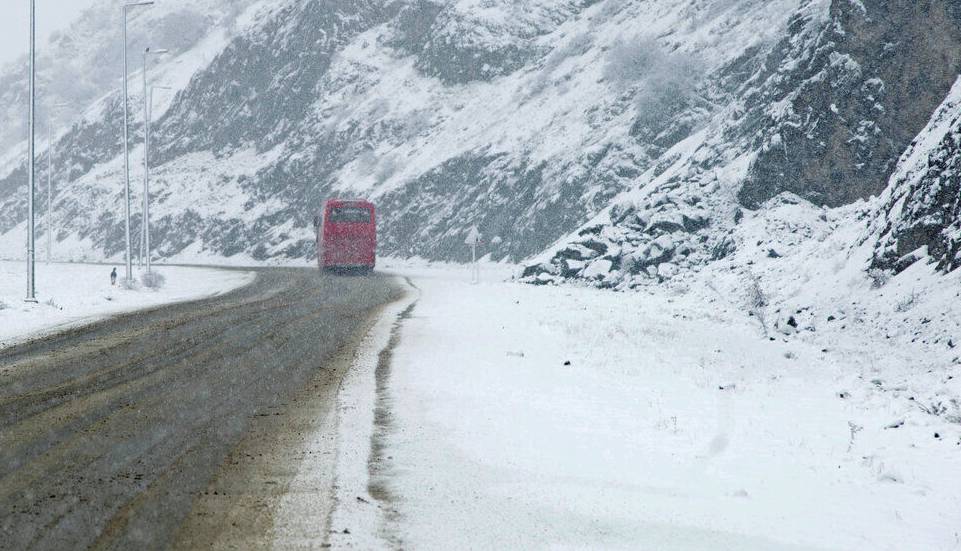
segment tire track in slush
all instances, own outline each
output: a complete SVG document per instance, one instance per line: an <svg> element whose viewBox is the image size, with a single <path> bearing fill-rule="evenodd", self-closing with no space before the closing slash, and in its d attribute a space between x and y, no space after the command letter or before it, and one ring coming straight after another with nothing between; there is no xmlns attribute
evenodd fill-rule
<svg viewBox="0 0 961 551"><path fill-rule="evenodd" d="M394 352L400 343L403 324L412 317L417 305L416 299L398 315L391 329L390 336L386 347L380 351L375 371L375 385L374 427L370 441L370 451L368 461L368 494L380 504L383 515L384 527L380 534L394 549L402 549L405 545L400 536L391 528L400 522L401 515L397 507L399 497L390 488L389 483L391 466L386 452L389 438L394 430L392 408L392 401L389 390ZM416 291L420 291L409 278L405 278L406 284Z"/></svg>

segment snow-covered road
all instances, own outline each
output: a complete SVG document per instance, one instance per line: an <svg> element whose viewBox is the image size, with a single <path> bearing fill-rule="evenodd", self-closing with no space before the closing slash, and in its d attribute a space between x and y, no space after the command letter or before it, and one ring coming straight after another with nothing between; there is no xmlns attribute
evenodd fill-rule
<svg viewBox="0 0 961 551"><path fill-rule="evenodd" d="M384 305L401 296L398 286L385 277L331 277L312 269L260 269L253 284L219 297L139 311L0 351L0 549L268 549L273 533L301 534L306 529L313 546L320 547L326 532L324 522L330 478L322 467L305 480L294 477L309 458L323 462L322 443L303 441L306 432L330 418L344 372L365 331ZM288 491L312 497L298 513L274 522L281 495Z"/></svg>
<svg viewBox="0 0 961 551"><path fill-rule="evenodd" d="M346 391L356 401L357 389L379 390L372 441L349 420L366 409L341 404L353 435L340 434L347 445L372 447L369 477L339 478L341 505L331 530L334 547L400 547L414 549L557 549L580 548L680 550L824 549L849 550L961 549L961 423L949 415L933 415L909 393L889 383L912 376L919 366L896 350L896 344L849 340L841 353L826 349L813 338L764 338L756 321L724 301L694 294L622 294L575 288L541 288L493 281L471 286L467 270L403 269L417 288L418 302L401 325L389 370L374 385L372 368ZM958 379L928 375L929 395L959 396Z"/></svg>
<svg viewBox="0 0 961 551"><path fill-rule="evenodd" d="M159 305L198 299L227 292L250 283L255 276L252 272L219 270L215 269L160 266L155 269L166 279L159 289L144 288L137 274L138 285L128 289L120 285L111 286L109 276L112 266L68 263L47 265L39 262L37 266L37 304L24 303L26 287L25 263L0 260L0 348L14 344L30 337L109 316ZM118 273L123 277L123 267L118 265Z"/></svg>

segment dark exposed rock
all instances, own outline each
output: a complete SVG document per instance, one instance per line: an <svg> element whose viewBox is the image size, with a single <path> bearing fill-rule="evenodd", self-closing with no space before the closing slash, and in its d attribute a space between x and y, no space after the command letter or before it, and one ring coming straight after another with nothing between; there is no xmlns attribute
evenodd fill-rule
<svg viewBox="0 0 961 551"><path fill-rule="evenodd" d="M409 53L420 54L431 40L431 30L444 8L444 3L427 0L417 0L409 2L400 9L395 22L391 25L392 35L385 40L385 44L392 47L402 49Z"/></svg>
<svg viewBox="0 0 961 551"><path fill-rule="evenodd" d="M522 278L531 278L540 274L548 271L549 267L542 264L534 264L525 267L522 274Z"/></svg>
<svg viewBox="0 0 961 551"><path fill-rule="evenodd" d="M760 101L786 100L790 108L779 120L764 112L755 123L768 137L738 198L752 209L785 190L818 204L837 207L882 192L902 152L926 124L961 71L961 3L938 0L834 0L831 6L831 24L823 28L811 45L805 45L811 57L803 63L778 70ZM781 67L783 58L796 57L792 51L804 42L790 37L767 60L771 67ZM794 28L804 28L799 20Z"/></svg>
<svg viewBox="0 0 961 551"><path fill-rule="evenodd" d="M646 231L649 233L671 233L684 230L685 228L683 222L679 223L673 220L662 218L651 222L648 226Z"/></svg>
<svg viewBox="0 0 961 551"><path fill-rule="evenodd" d="M712 250L711 259L715 261L724 259L733 254L736 250L736 242L730 238L725 238L718 243Z"/></svg>
<svg viewBox="0 0 961 551"><path fill-rule="evenodd" d="M888 270L898 273L925 257L936 263L939 270L949 272L961 267L961 112L957 111L961 103L961 93L944 105L939 115L948 123L948 130L934 151L922 159L919 167L906 167L903 175L892 184L892 191L881 213L884 225L872 263L874 269ZM956 90L961 91L960 83Z"/></svg>
<svg viewBox="0 0 961 551"><path fill-rule="evenodd" d="M590 240L579 243L583 246L594 251L597 255L601 255L605 254L608 250L608 246L600 241L593 240Z"/></svg>
<svg viewBox="0 0 961 551"><path fill-rule="evenodd" d="M703 215L698 214L696 215L682 215L682 223L684 231L691 233L695 233L708 227L710 223L709 218Z"/></svg>

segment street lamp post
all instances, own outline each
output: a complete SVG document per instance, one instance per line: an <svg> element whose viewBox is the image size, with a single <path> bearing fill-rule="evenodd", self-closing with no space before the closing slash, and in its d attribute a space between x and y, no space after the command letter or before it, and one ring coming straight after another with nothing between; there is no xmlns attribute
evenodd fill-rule
<svg viewBox="0 0 961 551"><path fill-rule="evenodd" d="M150 263L150 250L151 252L150 239L149 222L150 218L149 209L149 163L147 155L149 155L149 140L152 115L154 92L159 89L164 90L171 90L172 87L155 85L150 87L147 114L147 145L145 148L145 181L144 204L144 217L145 221L144 228L144 240L146 252L146 266L148 274L151 268Z"/></svg>
<svg viewBox="0 0 961 551"><path fill-rule="evenodd" d="M28 148L28 226L27 253L27 302L37 302L35 283L35 262L36 258L35 243L35 95L36 73L36 19L35 0L30 0L29 65L29 115Z"/></svg>
<svg viewBox="0 0 961 551"><path fill-rule="evenodd" d="M151 268L150 259L149 202L149 164L150 130L153 94L153 87L148 92L147 65L149 55L162 55L169 52L165 49L151 50L148 46L143 53L143 72L144 120L144 155L143 159L144 165L143 199L142 241L144 253L141 257L145 263L146 272L150 274Z"/></svg>
<svg viewBox="0 0 961 551"><path fill-rule="evenodd" d="M127 23L129 9L140 6L154 5L155 1L146 1L126 3L122 6L123 32L123 108L124 113L123 136L124 162L125 227L126 255L125 261L126 273L126 282L132 282L133 276L130 225L130 182L129 149L128 136L129 132L128 113L128 96Z"/></svg>
<svg viewBox="0 0 961 551"><path fill-rule="evenodd" d="M52 196L52 174L53 166L52 162L53 148L53 136L51 115L48 115L47 128L48 137L47 160L47 204L44 219L44 224L47 236L46 259L46 264L50 265L52 257L52 235L51 218Z"/></svg>

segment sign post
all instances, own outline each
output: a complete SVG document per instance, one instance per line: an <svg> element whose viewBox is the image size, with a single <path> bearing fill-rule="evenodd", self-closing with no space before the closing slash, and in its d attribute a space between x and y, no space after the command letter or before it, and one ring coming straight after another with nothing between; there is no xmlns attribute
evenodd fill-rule
<svg viewBox="0 0 961 551"><path fill-rule="evenodd" d="M471 284L478 284L480 281L480 272L477 260L477 247L481 242L482 235L479 231L476 225L471 227L471 229L464 243L471 247L471 265Z"/></svg>

